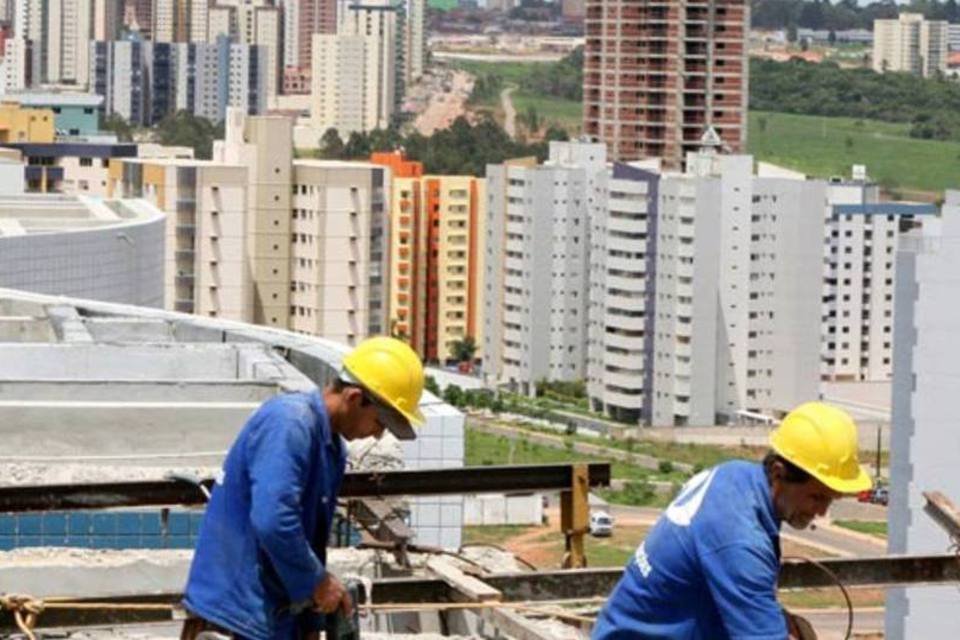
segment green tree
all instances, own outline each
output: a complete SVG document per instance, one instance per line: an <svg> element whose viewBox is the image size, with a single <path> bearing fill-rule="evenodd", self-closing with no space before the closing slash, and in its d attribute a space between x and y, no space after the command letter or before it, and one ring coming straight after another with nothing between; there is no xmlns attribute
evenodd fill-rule
<svg viewBox="0 0 960 640"><path fill-rule="evenodd" d="M441 397L441 391L438 384L433 376L425 376L424 388L431 393L436 396Z"/></svg>
<svg viewBox="0 0 960 640"><path fill-rule="evenodd" d="M118 114L114 113L106 117L100 116L99 123L99 129L103 131L107 131L115 134L120 142L131 142L133 139L133 128L127 120Z"/></svg>
<svg viewBox="0 0 960 640"><path fill-rule="evenodd" d="M471 336L465 336L464 338L453 342L450 349L451 355L456 362L461 363L472 363L475 357L477 349L475 339Z"/></svg>
<svg viewBox="0 0 960 640"><path fill-rule="evenodd" d="M340 159L344 157L344 144L336 128L328 128L322 136L319 142L319 149L320 157L326 159Z"/></svg>
<svg viewBox="0 0 960 640"><path fill-rule="evenodd" d="M211 159L214 139L223 139L223 123L215 125L205 118L193 115L184 110L166 116L156 127L157 140L163 145L184 146L189 146L193 148L197 159Z"/></svg>
<svg viewBox="0 0 960 640"><path fill-rule="evenodd" d="M348 159L369 159L371 152L370 140L367 134L355 131L351 133L344 147L343 158Z"/></svg>
<svg viewBox="0 0 960 640"><path fill-rule="evenodd" d="M458 385L450 384L443 391L442 397L445 402L455 407L462 407L464 404L464 392Z"/></svg>

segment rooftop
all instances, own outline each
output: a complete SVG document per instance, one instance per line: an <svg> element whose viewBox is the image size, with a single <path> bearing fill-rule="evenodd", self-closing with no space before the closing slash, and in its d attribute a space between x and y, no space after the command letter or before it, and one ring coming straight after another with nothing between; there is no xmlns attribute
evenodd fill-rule
<svg viewBox="0 0 960 640"><path fill-rule="evenodd" d="M88 197L57 194L17 194L13 195L0 195L0 238L31 234L77 232L114 226L118 228L153 221L165 214L144 200L102 200Z"/></svg>
<svg viewBox="0 0 960 640"><path fill-rule="evenodd" d="M16 101L25 106L76 106L99 107L104 103L104 97L96 94L65 92L24 92L8 94L4 98Z"/></svg>

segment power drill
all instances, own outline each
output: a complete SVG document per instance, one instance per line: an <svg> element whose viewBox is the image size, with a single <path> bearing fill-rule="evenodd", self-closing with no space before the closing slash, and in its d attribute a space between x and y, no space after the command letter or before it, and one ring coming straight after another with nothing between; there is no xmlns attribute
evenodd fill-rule
<svg viewBox="0 0 960 640"><path fill-rule="evenodd" d="M334 612L325 616L324 634L327 640L360 640L359 604L365 600L365 591L362 583L358 580L349 578L344 581L344 587L352 605L352 616L346 616L343 609L339 608Z"/></svg>

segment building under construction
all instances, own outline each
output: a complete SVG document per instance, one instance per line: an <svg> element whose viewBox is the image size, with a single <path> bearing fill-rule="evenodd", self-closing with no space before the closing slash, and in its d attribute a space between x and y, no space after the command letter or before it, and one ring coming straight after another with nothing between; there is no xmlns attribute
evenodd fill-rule
<svg viewBox="0 0 960 640"><path fill-rule="evenodd" d="M0 633L38 637L175 638L184 612L178 605L202 512L217 466L244 419L261 401L277 392L321 387L337 371L344 348L319 339L251 325L150 309L2 290L0 294L0 438L5 443L0 465L0 552ZM588 491L611 484L609 463L463 468L464 415L428 394L421 407L428 420L417 442L355 448L341 494L340 520L334 531L329 566L340 576L357 578L363 637L415 634L532 640L586 637L601 604L621 574L621 568L591 568L583 546L589 517ZM566 543L562 567L534 567L501 550L462 545L463 498L464 494L558 492L561 508L555 534ZM780 580L782 589L834 586L940 585L960 582L960 563L952 553L785 561ZM931 519L955 537L960 531L960 517L943 496L930 495Z"/></svg>

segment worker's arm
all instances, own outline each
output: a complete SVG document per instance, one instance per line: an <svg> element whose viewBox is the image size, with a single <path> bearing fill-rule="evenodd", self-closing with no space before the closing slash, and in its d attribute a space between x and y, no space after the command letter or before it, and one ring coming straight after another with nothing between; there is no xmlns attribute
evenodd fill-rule
<svg viewBox="0 0 960 640"><path fill-rule="evenodd" d="M771 640L784 640L789 636L782 609L776 598L776 586L779 569L779 564L773 549L750 541L726 545L702 554L701 561L708 586L716 604L726 632L732 639Z"/></svg>
<svg viewBox="0 0 960 640"><path fill-rule="evenodd" d="M294 407L278 404L263 418L264 422L248 442L247 452L251 485L251 523L260 546L265 551L282 582L292 603L312 602L316 587L326 579L325 568L311 548L302 524L302 494L312 453L311 442L312 422L307 415L296 414Z"/></svg>

